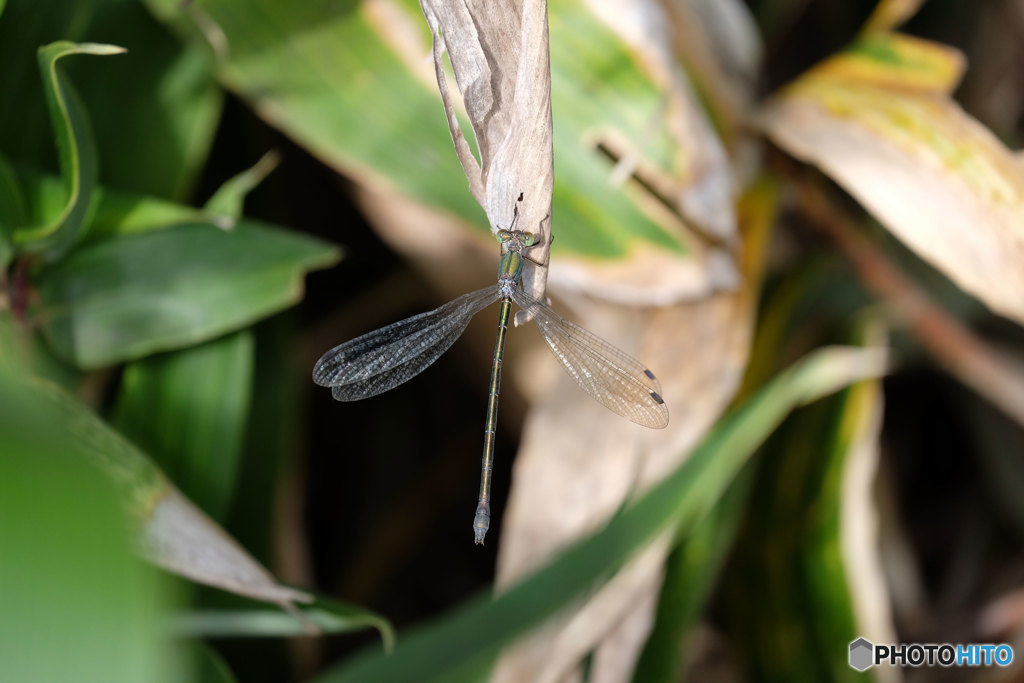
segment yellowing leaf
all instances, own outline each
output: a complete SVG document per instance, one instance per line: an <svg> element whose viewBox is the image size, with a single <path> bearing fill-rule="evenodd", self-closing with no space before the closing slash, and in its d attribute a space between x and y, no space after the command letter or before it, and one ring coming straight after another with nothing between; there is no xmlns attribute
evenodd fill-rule
<svg viewBox="0 0 1024 683"><path fill-rule="evenodd" d="M1024 172L1012 154L994 135L963 111L948 95L961 75L961 56L948 47L896 34L866 36L845 52L820 64L776 96L761 113L760 124L774 142L787 152L817 166L852 194L883 224L921 256L994 311L1024 323Z"/></svg>

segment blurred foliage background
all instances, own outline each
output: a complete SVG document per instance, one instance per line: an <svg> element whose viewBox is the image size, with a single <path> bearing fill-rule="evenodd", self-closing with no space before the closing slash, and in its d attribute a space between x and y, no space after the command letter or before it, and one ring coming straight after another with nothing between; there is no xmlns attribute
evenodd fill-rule
<svg viewBox="0 0 1024 683"><path fill-rule="evenodd" d="M564 680L1012 680L1020 670L876 670L858 674L846 665L848 642L1024 642L1024 369L1024 173L1016 149L1024 132L1024 6L1016 0L846 3L794 0L626 2L615 12L600 2L549 0L556 182L550 294L567 315L636 354L661 377L674 422L662 434L616 423L557 375L532 330L512 332L500 416L493 538L482 550L469 541L494 321L483 313L449 354L406 386L367 401L339 405L308 379L314 360L333 345L491 282L498 253L454 155L428 58L430 36L416 2L398 0L292 3L281 0L0 0L0 626L0 664L11 681Z"/></svg>

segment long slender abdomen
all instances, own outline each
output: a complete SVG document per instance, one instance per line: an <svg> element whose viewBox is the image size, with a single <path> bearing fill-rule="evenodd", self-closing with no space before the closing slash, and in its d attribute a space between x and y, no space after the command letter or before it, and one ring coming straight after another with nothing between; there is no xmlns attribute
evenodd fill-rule
<svg viewBox="0 0 1024 683"><path fill-rule="evenodd" d="M500 302L498 331L492 360L485 427L479 498L473 525L476 544L483 544L490 523L490 510L489 505L494 452L498 401L505 341L511 308L511 298L503 297Z"/></svg>

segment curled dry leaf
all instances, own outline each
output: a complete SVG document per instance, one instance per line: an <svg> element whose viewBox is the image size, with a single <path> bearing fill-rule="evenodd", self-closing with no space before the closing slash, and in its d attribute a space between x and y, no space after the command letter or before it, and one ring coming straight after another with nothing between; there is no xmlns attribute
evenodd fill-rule
<svg viewBox="0 0 1024 683"><path fill-rule="evenodd" d="M433 36L433 54L436 75L456 152L469 181L470 191L486 212L493 233L512 227L539 234L540 244L529 252L534 260L545 263L550 245L550 226L553 180L553 163L547 13L547 0L469 0L457 3L438 0L420 0ZM478 163L461 131L444 72L442 49L447 50L481 156ZM537 299L544 296L546 267L525 270L523 287Z"/></svg>
<svg viewBox="0 0 1024 683"><path fill-rule="evenodd" d="M561 115L559 133L552 142L550 83L545 3L523 3L521 26L515 2L488 3L484 13L478 3L421 2L434 38L434 65L450 131L471 192L487 213L492 231L508 226L513 219L513 199L523 194L517 225L544 234L543 245L530 256L545 262L554 219L558 221L558 267L550 275L558 287L625 304L667 305L738 287L738 276L729 251L736 246L735 180L724 150L675 57L671 44L686 37L663 29L671 22L657 2L610 3L552 2L551 21L561 33L551 54L560 89L553 94ZM444 76L442 48L447 50L479 153L479 163L457 123L458 104ZM526 289L538 297L544 294L547 269L528 266L523 276ZM381 228L397 249L414 256L409 229ZM723 95L717 114L721 119L738 120L735 100ZM691 52L706 64L717 65L714 47L706 43ZM551 145L558 148L560 177L551 180ZM731 80L733 95L752 84ZM601 45L603 54L597 59L588 45ZM634 96L623 95L620 84L629 84ZM726 71L711 68L707 81ZM551 191L558 200L552 214ZM608 157L619 163L613 172Z"/></svg>
<svg viewBox="0 0 1024 683"><path fill-rule="evenodd" d="M951 99L949 94L959 79L963 67L960 54L941 45L896 34L876 34L863 36L847 51L820 64L777 95L760 114L760 124L774 142L792 155L816 165L856 197L874 216L918 254L995 311L1024 324L1024 174L1013 154Z"/></svg>

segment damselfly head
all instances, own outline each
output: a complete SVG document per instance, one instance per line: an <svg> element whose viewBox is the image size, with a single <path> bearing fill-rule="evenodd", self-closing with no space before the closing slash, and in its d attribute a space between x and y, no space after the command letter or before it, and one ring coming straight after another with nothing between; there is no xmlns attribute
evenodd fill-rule
<svg viewBox="0 0 1024 683"><path fill-rule="evenodd" d="M516 230L499 230L496 237L504 249L508 251L521 252L522 249L534 246L538 242L535 233Z"/></svg>

